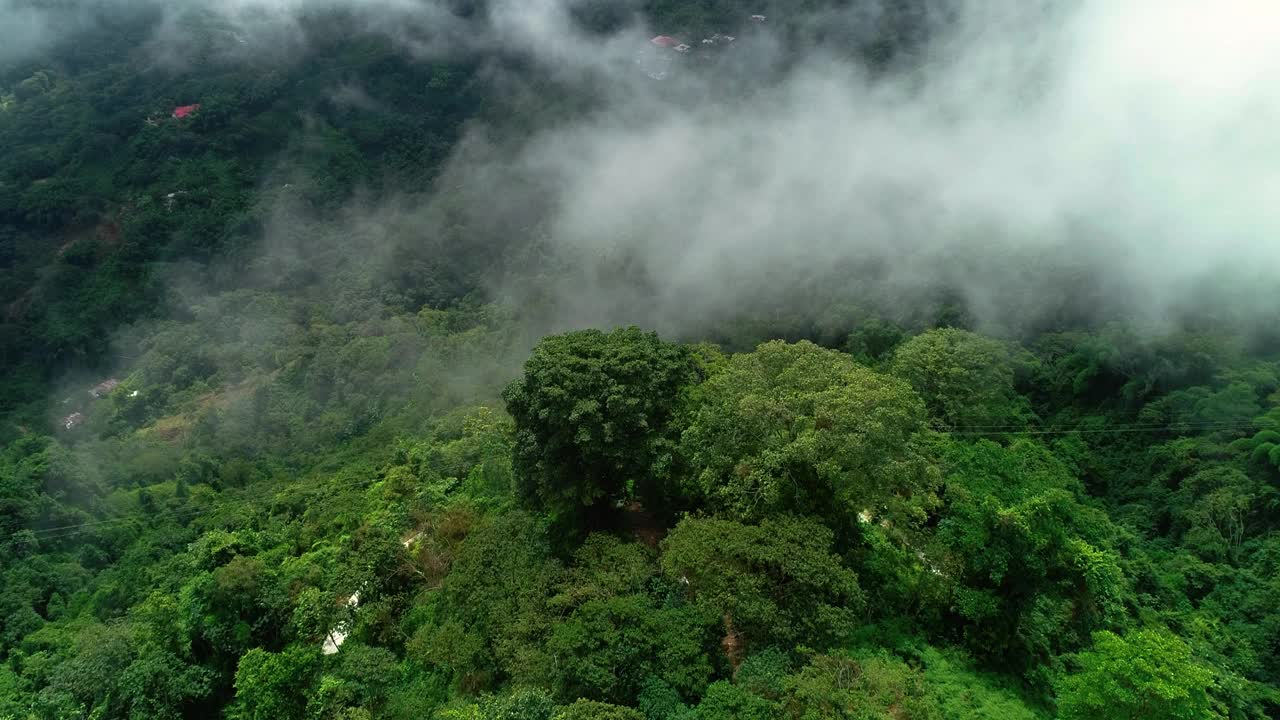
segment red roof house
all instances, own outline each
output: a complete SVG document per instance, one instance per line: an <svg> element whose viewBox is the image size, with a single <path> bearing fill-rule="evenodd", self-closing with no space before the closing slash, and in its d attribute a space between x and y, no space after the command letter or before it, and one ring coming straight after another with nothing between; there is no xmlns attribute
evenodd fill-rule
<svg viewBox="0 0 1280 720"><path fill-rule="evenodd" d="M669 36L660 35L651 39L651 43L658 46L668 48L673 48L681 44L679 41Z"/></svg>
<svg viewBox="0 0 1280 720"><path fill-rule="evenodd" d="M172 116L179 119L187 117L199 110L200 106L199 104L191 104L193 105L188 105L176 107L173 111Z"/></svg>

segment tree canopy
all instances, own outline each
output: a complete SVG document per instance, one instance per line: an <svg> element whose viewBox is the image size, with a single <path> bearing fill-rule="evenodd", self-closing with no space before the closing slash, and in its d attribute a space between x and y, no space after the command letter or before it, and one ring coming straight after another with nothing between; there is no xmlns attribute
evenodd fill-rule
<svg viewBox="0 0 1280 720"><path fill-rule="evenodd" d="M682 449L690 464L694 490L719 511L743 520L754 520L778 513L822 514L840 523L864 511L905 523L918 522L932 503L939 475L919 445L926 427L923 403L907 384L859 365L846 355L805 342L790 344L777 341L762 344L754 352L734 355L701 388L703 403L682 435Z"/></svg>
<svg viewBox="0 0 1280 720"><path fill-rule="evenodd" d="M632 497L661 498L660 489L672 471L675 432L671 425L683 387L695 379L695 369L689 349L661 341L656 334L631 327L607 333L589 329L542 339L525 365L523 377L509 385L503 396L516 425L515 461L525 497L556 513L570 513Z"/></svg>
<svg viewBox="0 0 1280 720"><path fill-rule="evenodd" d="M1064 720L1090 720L1096 718L1175 720L1223 717L1209 692L1215 680L1211 670L1195 662L1187 645L1165 629L1137 629L1121 636L1103 630L1094 637L1094 649L1076 655L1078 667L1061 681L1059 705Z"/></svg>
<svg viewBox="0 0 1280 720"><path fill-rule="evenodd" d="M713 224L693 211L741 172L770 174L753 144L793 141L795 133L727 136L703 183L686 183L687 121L712 125L745 107L794 106L786 84L816 59L857 56L857 71L839 78L878 99L937 55L917 52L923 35L957 26L935 2L597 0L551 3L568 30L530 45L516 2L373 3L405 22L367 22L366 3L206 3L0 1L0 23L15 17L0 55L0 720L662 720L1280 718L1280 341L1263 295L1223 303L1143 285L1179 301L1158 323L1065 275L1038 313L1009 307L1009 323L990 322L999 293L973 293L975 280L1042 262L1041 244L1016 242L1015 261L904 279L871 251L799 275L783 260L857 242L861 227L776 226L766 205L732 207ZM600 150L565 128L631 129L664 129L607 161L638 185L590 187L579 160ZM743 233L769 255L712 256L730 275L707 276L704 264L655 263L642 237L707 256L706 235ZM650 184L682 197L655 217L628 204ZM565 182L609 206L586 217L565 213ZM653 78L652 58L669 59L706 83ZM644 27L698 47L661 54ZM565 69L584 47L608 48L606 59ZM725 294L714 277L765 278ZM895 193L858 200L906 209ZM910 231L900 241L914 249L936 244ZM766 275L733 274L767 259ZM715 299L684 313L683 298Z"/></svg>
<svg viewBox="0 0 1280 720"><path fill-rule="evenodd" d="M889 366L892 374L907 380L926 402L932 422L941 430L987 430L1016 429L1026 423L1030 414L1029 404L1015 390L1015 373L1019 355L1006 343L958 328L939 328L924 332L902 343L894 352Z"/></svg>

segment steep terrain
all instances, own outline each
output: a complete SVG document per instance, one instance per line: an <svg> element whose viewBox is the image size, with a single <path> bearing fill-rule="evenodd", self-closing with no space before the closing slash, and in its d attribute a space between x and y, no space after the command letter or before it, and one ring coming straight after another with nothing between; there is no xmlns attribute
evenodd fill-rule
<svg viewBox="0 0 1280 720"><path fill-rule="evenodd" d="M839 80L849 70L877 101L894 107L939 55L933 36L959 12L954 3L580 2L521 13L508 3L226 3L203 8L103 2L0 6L31 32L22 52L0 53L0 660L0 718L479 718L674 720L746 718L1268 718L1280 713L1280 351L1271 317L1252 308L1278 290L1269 276L1236 285L1238 268L1212 266L1195 292L1088 274L1072 253L1109 245L1107 233L1000 249L1021 226L980 219L918 244L849 220L843 203L912 210L892 231L923 230L955 207L909 196L912 185L818 187L776 163L778 140L757 126L796 100L813 61ZM784 207L808 199L833 215L775 235ZM777 208L727 202L740 183L777 200ZM828 180L819 152L796 163Z"/></svg>

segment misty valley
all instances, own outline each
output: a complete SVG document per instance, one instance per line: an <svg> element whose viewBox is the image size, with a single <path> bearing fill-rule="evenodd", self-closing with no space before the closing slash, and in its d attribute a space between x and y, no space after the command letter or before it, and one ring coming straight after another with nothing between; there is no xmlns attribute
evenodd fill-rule
<svg viewBox="0 0 1280 720"><path fill-rule="evenodd" d="M1280 222L1273 197L1280 184L1280 9L1245 0L1110 3L1098 0L215 0L0 0L0 677L0 720L1162 720L1280 718Z"/></svg>

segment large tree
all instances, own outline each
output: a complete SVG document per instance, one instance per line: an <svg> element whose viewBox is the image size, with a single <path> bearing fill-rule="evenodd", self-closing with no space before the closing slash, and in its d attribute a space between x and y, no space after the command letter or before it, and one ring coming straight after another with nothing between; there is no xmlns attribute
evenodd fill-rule
<svg viewBox="0 0 1280 720"><path fill-rule="evenodd" d="M804 341L794 344L777 341L761 344L754 352L734 356L698 390L703 402L683 435L682 448L693 469L692 482L713 508L739 520L756 520L782 511L824 516L836 527L850 523L860 512L905 522L923 519L923 509L930 506L939 475L920 450L919 437L927 429L924 404L904 381L880 374L856 363L848 356Z"/></svg>
<svg viewBox="0 0 1280 720"><path fill-rule="evenodd" d="M238 720L285 720L302 717L305 707L304 696L318 665L319 655L314 647L295 645L278 654L258 648L251 649L240 658L235 677L236 702L229 714Z"/></svg>
<svg viewBox="0 0 1280 720"><path fill-rule="evenodd" d="M864 601L855 573L843 565L838 555L832 553L833 535L827 527L813 520L785 516L766 519L760 525L748 525L728 520L688 518L680 522L663 543L662 566L667 575L688 589L696 603L723 621L725 628L724 649L732 661L745 650L777 644L785 647L802 642L820 646L839 641L853 630Z"/></svg>
<svg viewBox="0 0 1280 720"><path fill-rule="evenodd" d="M633 708L580 699L573 703L557 710L551 720L644 720L645 716Z"/></svg>
<svg viewBox="0 0 1280 720"><path fill-rule="evenodd" d="M1121 622L1130 591L1115 546L1119 532L1102 512L1080 501L1080 487L1062 462L1037 441L1020 440L1007 447L985 440L973 444L947 439L939 444L939 458L946 470L945 502L931 540L919 546L929 576L947 590L940 601L945 627L959 629L975 653L1010 668L1025 671L1043 666L1055 655L1087 644L1090 632Z"/></svg>
<svg viewBox="0 0 1280 720"><path fill-rule="evenodd" d="M891 720L895 718L911 718L915 720L940 720L942 716L935 699L929 695L923 674L900 660L887 654L852 657L839 654L815 657L810 664L788 679L782 716L788 720L824 720L828 718L855 720Z"/></svg>
<svg viewBox="0 0 1280 720"><path fill-rule="evenodd" d="M973 430L1018 429L1032 416L1028 402L1015 391L1015 373L1018 357L1011 346L1003 342L960 329L944 328L927 331L905 342L896 349L890 364L891 373L906 380L924 397L933 425L944 430Z"/></svg>
<svg viewBox="0 0 1280 720"><path fill-rule="evenodd" d="M1094 634L1094 648L1075 657L1079 669L1060 681L1058 705L1061 717L1067 720L1209 720L1222 717L1209 691L1214 685L1214 671L1197 663L1186 643L1165 629L1144 629L1130 632L1122 637L1106 631Z"/></svg>
<svg viewBox="0 0 1280 720"><path fill-rule="evenodd" d="M697 372L689 349L662 341L656 334L631 327L607 333L592 329L543 338L525 365L523 376L509 385L503 395L516 425L514 458L523 497L532 504L559 514L570 514L632 496L643 497L657 493L672 464L675 433L670 426L683 387L694 380Z"/></svg>
<svg viewBox="0 0 1280 720"><path fill-rule="evenodd" d="M548 605L558 618L547 642L548 653L555 658L553 686L562 700L585 698L618 703L632 701L646 684L656 680L688 696L695 695L705 687L713 670L710 652L715 646L719 617L698 606L668 602L679 585L656 577L650 549L638 543L624 543L611 535L594 534L577 550L573 567L566 572Z"/></svg>

